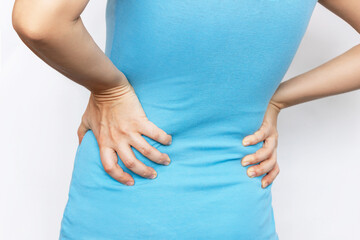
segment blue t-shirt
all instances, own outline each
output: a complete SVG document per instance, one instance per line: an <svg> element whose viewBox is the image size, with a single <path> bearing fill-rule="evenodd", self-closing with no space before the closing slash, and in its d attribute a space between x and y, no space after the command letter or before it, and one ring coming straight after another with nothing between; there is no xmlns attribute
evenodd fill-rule
<svg viewBox="0 0 360 240"><path fill-rule="evenodd" d="M97 141L92 131L88 131L77 151L68 200L61 224L61 239L77 239L125 240L142 239L169 240L177 239L277 240L278 236L276 232L272 204L271 185L264 189L260 186L263 175L251 179L245 172L249 166L243 167L240 162L244 156L253 153L262 147L262 143L246 147L242 145L243 138L255 132L261 125L268 103L289 67L307 28L317 0L109 0L107 6L107 29L106 54L120 71L124 73L133 87L149 120L172 136L172 145L166 146L144 136L151 145L170 156L172 163L168 166L160 165L149 160L133 148L136 157L156 170L159 175L154 179L143 178L129 171L119 159L120 166L135 178L135 186L126 186L113 179L105 172L101 163Z"/></svg>

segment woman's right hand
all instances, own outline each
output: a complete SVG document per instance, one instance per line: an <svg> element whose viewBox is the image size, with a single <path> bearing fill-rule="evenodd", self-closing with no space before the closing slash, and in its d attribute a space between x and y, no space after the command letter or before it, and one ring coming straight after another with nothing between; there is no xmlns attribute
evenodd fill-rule
<svg viewBox="0 0 360 240"><path fill-rule="evenodd" d="M170 158L166 153L162 153L157 149L149 144L142 135L142 134L165 145L171 145L172 137L153 123L149 121L130 83L95 93L91 93L88 105L84 114L83 113L82 121L78 129L79 145L88 129L91 129L96 137L100 151L100 158L105 171L116 180L129 186L134 184L134 180L130 174L126 172L119 166L118 161L117 154L126 167L135 173L143 177L152 179L156 177L158 173L151 167L147 166L142 162L136 158L131 146L135 148L142 154L149 159L157 163L167 165L170 163Z"/></svg>

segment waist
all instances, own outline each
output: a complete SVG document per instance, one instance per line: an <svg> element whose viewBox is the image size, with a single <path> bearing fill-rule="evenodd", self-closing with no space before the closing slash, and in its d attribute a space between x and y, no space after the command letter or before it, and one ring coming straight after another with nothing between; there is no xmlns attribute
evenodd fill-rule
<svg viewBox="0 0 360 240"><path fill-rule="evenodd" d="M246 171L249 166L243 167L240 160L246 155L254 152L258 149L262 147L262 142L255 145L245 147L241 144L242 138L235 135L211 136L198 135L200 136L188 134L179 135L173 137L172 145L163 145L155 141L144 136L151 144L160 151L169 154L172 161L168 166L155 163L148 159L134 148L132 148L137 159L152 167L157 171L158 175L156 179L147 179L135 174L125 167L122 161L118 161L119 165L127 172L133 176L135 181L136 186L146 185L165 190L167 188L171 189L175 186L178 188L212 188L217 187L222 188L232 186L240 189L245 188L257 188L261 189L261 180L262 176L251 178L247 177ZM123 185L113 179L104 171L100 156L96 138L90 129L85 135L81 144L78 149L75 162L75 170L80 171L87 174L86 181L81 181L83 186L92 187L101 185L106 188L129 189L128 186Z"/></svg>

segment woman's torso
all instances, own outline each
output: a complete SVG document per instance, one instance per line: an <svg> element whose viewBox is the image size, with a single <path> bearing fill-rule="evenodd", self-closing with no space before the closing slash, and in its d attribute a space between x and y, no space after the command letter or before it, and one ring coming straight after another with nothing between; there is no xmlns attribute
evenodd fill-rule
<svg viewBox="0 0 360 240"><path fill-rule="evenodd" d="M250 179L241 163L241 158L262 147L262 143L246 147L242 146L242 138L253 133L260 127L269 101L286 72L295 54L306 29L316 1L310 0L108 0L107 11L107 30L106 53L119 70L124 73L133 87L149 120L172 136L174 140L170 146L165 146L145 136L146 140L162 152L168 153L172 161L169 166L159 165L150 161L133 148L137 158L158 171L158 177L153 180L143 178L132 173L119 161L120 165L135 178L135 185L131 187L121 185L105 173L100 162L96 140L91 131L87 133L77 153L67 207L62 224L62 233L69 236L86 228L95 236L105 230L109 236L103 235L103 240L117 236L122 239L277 239L271 200L271 185L265 189L261 188L261 176ZM96 220L84 223L79 220L80 213L87 213Z"/></svg>

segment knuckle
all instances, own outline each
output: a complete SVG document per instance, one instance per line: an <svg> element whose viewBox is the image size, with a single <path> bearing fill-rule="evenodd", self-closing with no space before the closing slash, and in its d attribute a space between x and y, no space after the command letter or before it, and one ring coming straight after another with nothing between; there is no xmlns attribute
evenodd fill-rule
<svg viewBox="0 0 360 240"><path fill-rule="evenodd" d="M264 169L262 165L258 165L256 168L256 172L260 174L261 175L264 171Z"/></svg>
<svg viewBox="0 0 360 240"><path fill-rule="evenodd" d="M278 140L273 136L272 135L270 136L265 139L266 141L266 142L270 143L274 143Z"/></svg>
<svg viewBox="0 0 360 240"><path fill-rule="evenodd" d="M263 154L264 154L265 149L266 151L265 147L261 147L261 148L257 150L254 154L255 155L258 157L259 157Z"/></svg>
<svg viewBox="0 0 360 240"><path fill-rule="evenodd" d="M142 146L141 149L140 148L142 154L146 156L150 155L152 149L148 146Z"/></svg>
<svg viewBox="0 0 360 240"><path fill-rule="evenodd" d="M140 126L141 122L139 120L135 119L131 121L130 124L133 128L138 129Z"/></svg>
<svg viewBox="0 0 360 240"><path fill-rule="evenodd" d="M118 128L118 132L122 135L128 136L130 134L130 130L129 127L125 126L122 126Z"/></svg>
<svg viewBox="0 0 360 240"><path fill-rule="evenodd" d="M135 133L129 133L128 135L128 139L129 143L136 143L138 140L137 141L138 135Z"/></svg>
<svg viewBox="0 0 360 240"><path fill-rule="evenodd" d="M135 167L135 161L131 160L127 159L129 160L123 160L124 165L128 168L130 169Z"/></svg>
<svg viewBox="0 0 360 240"><path fill-rule="evenodd" d="M274 161L275 162L270 162L271 166L269 167L271 168L270 171L274 171L276 168L276 162Z"/></svg>
<svg viewBox="0 0 360 240"><path fill-rule="evenodd" d="M276 168L276 164L277 162L275 157L272 156L274 155L270 156L271 157L267 160L272 164L273 168Z"/></svg>
<svg viewBox="0 0 360 240"><path fill-rule="evenodd" d="M264 155L265 159L267 159L271 158L273 152L270 150L266 151L264 151Z"/></svg>
<svg viewBox="0 0 360 240"><path fill-rule="evenodd" d="M258 131L257 134L256 133L258 139L262 139L265 138L265 132L263 131Z"/></svg>
<svg viewBox="0 0 360 240"><path fill-rule="evenodd" d="M275 130L274 135L276 139L280 136L279 135L278 131L276 131Z"/></svg>
<svg viewBox="0 0 360 240"><path fill-rule="evenodd" d="M257 151L254 153L253 153L251 158L250 159L251 161L249 162L256 162L258 160L259 156L259 150Z"/></svg>
<svg viewBox="0 0 360 240"><path fill-rule="evenodd" d="M114 165L110 164L103 164L104 171L108 173L112 172L114 168Z"/></svg>
<svg viewBox="0 0 360 240"><path fill-rule="evenodd" d="M106 142L107 138L104 134L99 134L98 141L99 148L102 148L106 146Z"/></svg>
<svg viewBox="0 0 360 240"><path fill-rule="evenodd" d="M274 168L276 174L277 176L280 172L280 169L278 164L277 161Z"/></svg>
<svg viewBox="0 0 360 240"><path fill-rule="evenodd" d="M261 132L261 130L256 131L254 134L253 134L256 140L258 140L260 136Z"/></svg>
<svg viewBox="0 0 360 240"><path fill-rule="evenodd" d="M266 159L270 157L271 155L271 150L270 152L267 148L263 147L261 148L255 152L255 153L257 160Z"/></svg>

